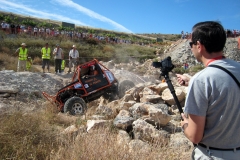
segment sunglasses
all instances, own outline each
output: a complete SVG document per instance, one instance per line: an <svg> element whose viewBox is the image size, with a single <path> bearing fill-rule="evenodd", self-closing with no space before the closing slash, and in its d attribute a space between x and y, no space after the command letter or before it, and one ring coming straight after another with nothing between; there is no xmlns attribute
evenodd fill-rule
<svg viewBox="0 0 240 160"><path fill-rule="evenodd" d="M193 44L195 45L197 44L193 42L189 42L190 47L192 48Z"/></svg>

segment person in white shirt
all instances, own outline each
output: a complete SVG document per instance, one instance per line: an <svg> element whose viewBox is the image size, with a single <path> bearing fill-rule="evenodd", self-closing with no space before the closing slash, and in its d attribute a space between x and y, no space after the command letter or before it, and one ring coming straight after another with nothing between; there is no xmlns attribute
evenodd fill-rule
<svg viewBox="0 0 240 160"><path fill-rule="evenodd" d="M56 47L53 51L53 53L55 61L55 73L58 74L56 73L61 73L61 69L62 59L64 59L64 56L63 51L60 47L59 44L56 44Z"/></svg>
<svg viewBox="0 0 240 160"><path fill-rule="evenodd" d="M79 53L77 49L76 51L76 45L73 45L72 48L69 53L69 69L68 73L72 72L71 71L71 68L74 67L74 71L75 71L78 61L79 57Z"/></svg>
<svg viewBox="0 0 240 160"><path fill-rule="evenodd" d="M38 29L36 26L33 28L34 36L37 37Z"/></svg>
<svg viewBox="0 0 240 160"><path fill-rule="evenodd" d="M3 29L5 32L5 23L4 20L1 24L2 31Z"/></svg>

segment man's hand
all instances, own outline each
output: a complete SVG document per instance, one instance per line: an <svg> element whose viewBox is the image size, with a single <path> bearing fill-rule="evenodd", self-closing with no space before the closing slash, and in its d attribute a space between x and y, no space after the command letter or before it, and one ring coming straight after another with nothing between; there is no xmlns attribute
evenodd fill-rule
<svg viewBox="0 0 240 160"><path fill-rule="evenodd" d="M189 77L183 75L177 74L176 73L178 83L183 86L188 86L190 79Z"/></svg>

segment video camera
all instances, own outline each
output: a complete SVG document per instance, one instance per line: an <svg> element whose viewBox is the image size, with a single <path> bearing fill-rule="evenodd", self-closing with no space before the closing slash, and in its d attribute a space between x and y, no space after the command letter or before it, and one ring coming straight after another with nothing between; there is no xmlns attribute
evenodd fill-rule
<svg viewBox="0 0 240 160"><path fill-rule="evenodd" d="M173 86L169 77L168 73L172 71L172 70L175 66L172 64L171 57L169 56L160 62L154 62L153 61L152 66L156 68L160 68L161 72L160 77L163 76L165 77L163 78L165 78L168 85L168 87L170 90L172 94L177 105L178 109L180 113L180 114L184 112L183 111L179 101L177 97Z"/></svg>
<svg viewBox="0 0 240 160"><path fill-rule="evenodd" d="M172 71L172 70L175 66L172 64L171 57L168 56L168 57L163 60L160 62L154 62L153 61L152 66L156 68L160 68L161 72L162 72L161 75L162 76L166 75L170 72Z"/></svg>

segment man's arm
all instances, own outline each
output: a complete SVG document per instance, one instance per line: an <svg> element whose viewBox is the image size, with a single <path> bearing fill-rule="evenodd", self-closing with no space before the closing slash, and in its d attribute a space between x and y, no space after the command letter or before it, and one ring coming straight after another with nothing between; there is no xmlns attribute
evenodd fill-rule
<svg viewBox="0 0 240 160"><path fill-rule="evenodd" d="M19 49L20 51L19 47L15 52L15 55L19 57Z"/></svg>
<svg viewBox="0 0 240 160"><path fill-rule="evenodd" d="M195 144L199 143L201 141L203 137L204 129L205 125L206 117L200 116L190 114L189 113L188 118L182 113L183 122L182 120L181 122L181 126L183 127L185 136L192 142Z"/></svg>
<svg viewBox="0 0 240 160"><path fill-rule="evenodd" d="M64 54L62 49L61 48L62 59L64 59Z"/></svg>
<svg viewBox="0 0 240 160"><path fill-rule="evenodd" d="M69 59L72 59L71 54L72 50L70 50L69 53Z"/></svg>

